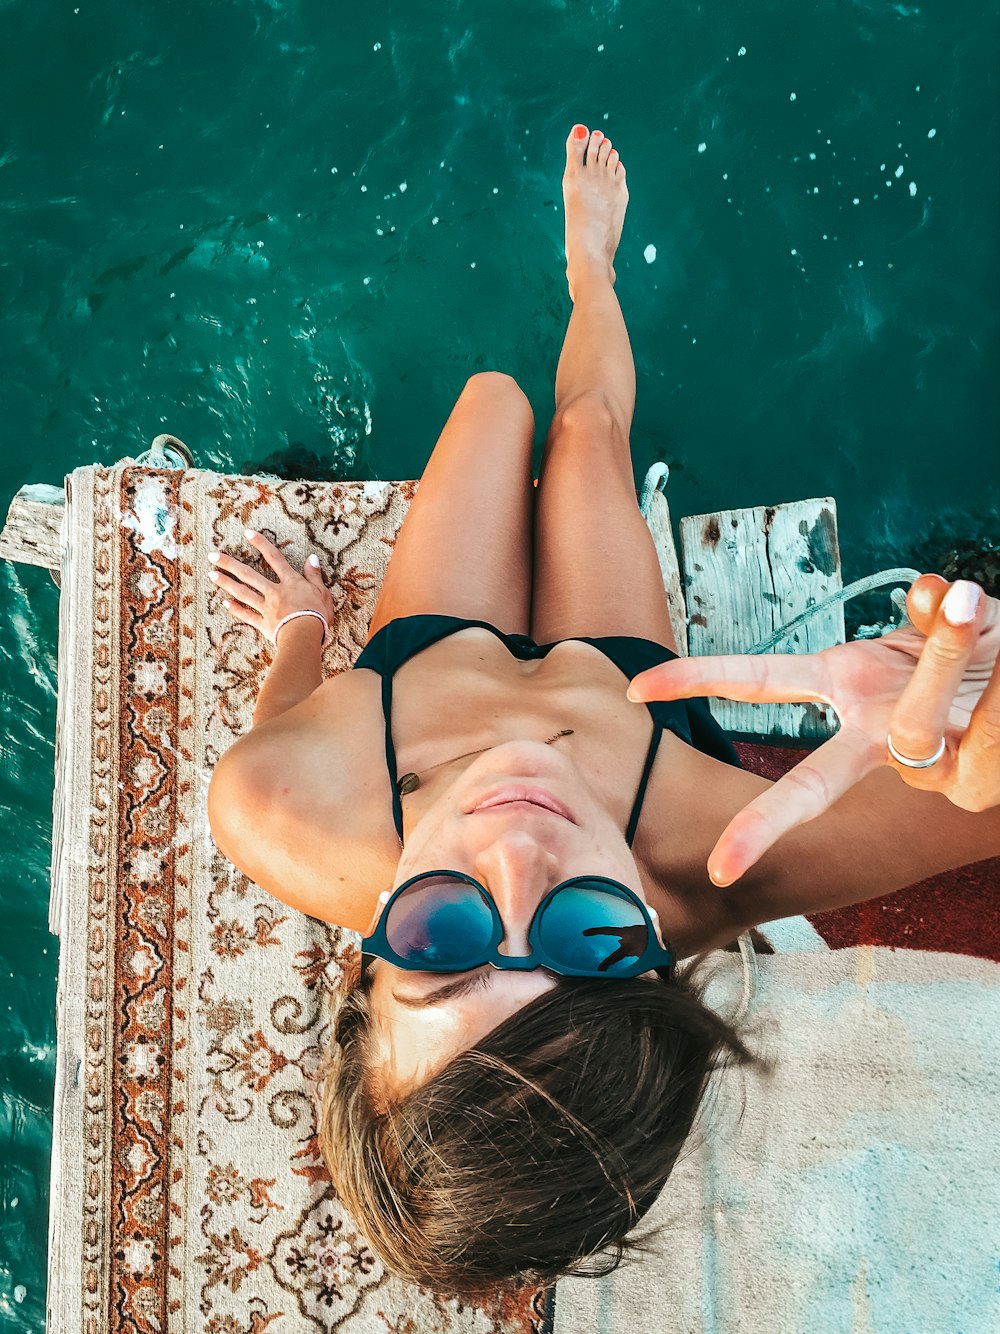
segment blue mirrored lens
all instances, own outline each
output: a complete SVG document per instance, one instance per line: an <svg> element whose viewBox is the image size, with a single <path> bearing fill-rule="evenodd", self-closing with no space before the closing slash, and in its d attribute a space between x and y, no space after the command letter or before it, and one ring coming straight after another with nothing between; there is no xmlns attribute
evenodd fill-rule
<svg viewBox="0 0 1000 1334"><path fill-rule="evenodd" d="M488 952L493 933L493 918L489 907L475 886L447 877L427 877L407 888L391 905L386 923L387 942L398 956L421 967L460 970L483 962Z"/></svg>
<svg viewBox="0 0 1000 1334"><path fill-rule="evenodd" d="M546 954L556 963L568 968L608 976L629 976L635 974L638 960L649 944L649 928L637 904L612 886L582 881L557 892L545 908L539 927L539 941Z"/></svg>

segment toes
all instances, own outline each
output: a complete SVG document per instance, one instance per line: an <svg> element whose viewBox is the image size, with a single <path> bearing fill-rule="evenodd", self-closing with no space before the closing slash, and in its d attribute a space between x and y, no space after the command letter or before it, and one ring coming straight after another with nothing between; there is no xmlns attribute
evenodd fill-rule
<svg viewBox="0 0 1000 1334"><path fill-rule="evenodd" d="M589 138L589 133L586 126L577 123L571 131L567 143L567 161L569 165L583 166L584 154Z"/></svg>
<svg viewBox="0 0 1000 1334"><path fill-rule="evenodd" d="M583 124L576 124L572 129L567 141L567 162L570 167L587 165L604 167L613 175L625 175L625 166L621 163L619 152L614 149L610 140L599 130L595 129L589 132Z"/></svg>

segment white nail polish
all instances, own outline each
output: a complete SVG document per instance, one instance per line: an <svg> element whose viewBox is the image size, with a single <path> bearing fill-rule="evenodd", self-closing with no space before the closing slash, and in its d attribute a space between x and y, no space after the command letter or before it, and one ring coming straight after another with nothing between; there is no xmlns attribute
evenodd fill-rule
<svg viewBox="0 0 1000 1334"><path fill-rule="evenodd" d="M246 528L244 531L244 535L247 540L251 540L257 536L257 530L253 530L252 528Z"/></svg>
<svg viewBox="0 0 1000 1334"><path fill-rule="evenodd" d="M208 559L212 564L217 563L220 558L220 552L213 550L208 554Z"/></svg>
<svg viewBox="0 0 1000 1334"><path fill-rule="evenodd" d="M318 556L315 554L311 554L308 558L308 564L314 567L319 567L320 563Z"/></svg>
<svg viewBox="0 0 1000 1334"><path fill-rule="evenodd" d="M968 624L974 619L982 596L982 589L972 581L958 580L951 587L942 602L942 610L948 623L956 627Z"/></svg>
<svg viewBox="0 0 1000 1334"><path fill-rule="evenodd" d="M209 577L213 582L218 580L219 576L218 572L214 571L210 571Z"/></svg>

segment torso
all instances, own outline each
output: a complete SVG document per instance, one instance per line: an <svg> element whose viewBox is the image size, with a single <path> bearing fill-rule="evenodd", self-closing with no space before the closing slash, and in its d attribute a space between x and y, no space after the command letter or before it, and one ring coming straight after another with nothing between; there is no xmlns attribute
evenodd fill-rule
<svg viewBox="0 0 1000 1334"><path fill-rule="evenodd" d="M624 674L594 646L571 640L556 645L545 658L524 661L514 658L496 635L472 626L429 646L399 668L393 679L392 729L398 773L422 772L462 754L520 736L543 739L566 727L574 733L554 743L568 750L625 831L643 769L654 723L647 709L626 701ZM274 762L282 774L279 821L283 834L274 867L280 897L320 904L325 894L352 907L327 914L314 905L305 910L363 931L375 909L378 893L392 883L400 847L393 821L390 779L386 771L380 677L362 668L330 678L304 702L265 726L274 737ZM664 732L647 788L633 848L648 896L674 931L694 940L718 932L717 890L708 881L704 862L731 813L760 790L762 781L700 753L669 732Z"/></svg>
<svg viewBox="0 0 1000 1334"><path fill-rule="evenodd" d="M423 772L442 761L510 737L532 737L543 741L561 729L571 730L573 735L557 740L559 748L571 754L625 830L653 728L648 710L631 705L624 697L625 677L607 658L591 645L571 640L556 645L546 657L529 661L516 660L497 637L483 628L470 628L437 643L404 665L395 676L392 727L399 773Z"/></svg>

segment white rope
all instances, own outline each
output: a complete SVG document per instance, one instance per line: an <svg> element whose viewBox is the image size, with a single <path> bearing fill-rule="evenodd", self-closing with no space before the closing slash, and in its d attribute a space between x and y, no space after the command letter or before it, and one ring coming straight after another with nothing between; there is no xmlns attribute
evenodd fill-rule
<svg viewBox="0 0 1000 1334"><path fill-rule="evenodd" d="M743 976L743 985L740 1003L732 1022L737 1025L748 1013L751 1001L756 992L759 980L757 959L750 932L744 932L738 938Z"/></svg>
<svg viewBox="0 0 1000 1334"><path fill-rule="evenodd" d="M668 465L662 462L657 462L651 466L647 472L642 489L639 502L640 511L644 518L648 517L649 510L653 495L658 491L665 492L666 483L669 477L669 470Z"/></svg>
<svg viewBox="0 0 1000 1334"><path fill-rule="evenodd" d="M837 603L846 601L890 584L905 583L909 586L921 575L919 571L904 566L880 572L857 580L826 597L786 623L746 652L751 655L767 652L776 644L816 616L821 614ZM893 605L900 609L899 599L892 597ZM903 609L906 602L903 597Z"/></svg>

